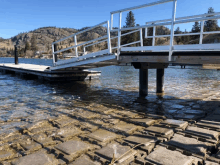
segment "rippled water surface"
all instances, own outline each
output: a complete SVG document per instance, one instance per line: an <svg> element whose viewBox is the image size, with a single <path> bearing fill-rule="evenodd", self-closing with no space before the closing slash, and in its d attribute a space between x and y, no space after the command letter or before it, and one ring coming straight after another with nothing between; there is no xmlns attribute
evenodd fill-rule
<svg viewBox="0 0 220 165"><path fill-rule="evenodd" d="M202 67L196 66L189 66L185 69L180 69L180 66L172 66L165 70L165 94L161 97L156 96L156 69L149 70L149 95L145 100L140 103L137 98L138 98L139 81L138 78L138 70L136 70L131 66L111 66L96 69L102 72L100 79L82 82L56 83L40 82L36 80L30 80L24 79L12 74L2 74L0 71L0 123L6 121L13 121L6 124L0 125L3 131L16 126L20 126L43 119L52 118L64 113L77 110L77 108L90 107L90 109L101 108L114 108L120 110L141 110L146 112L161 113L169 117L178 118L179 114L191 115L203 113L204 108L200 108L205 104L207 109L209 106L209 101L220 101L220 71L212 70L203 70ZM51 65L53 61L49 60L29 59L19 59L19 63L31 63L45 65ZM0 63L13 62L13 58L0 58Z"/></svg>

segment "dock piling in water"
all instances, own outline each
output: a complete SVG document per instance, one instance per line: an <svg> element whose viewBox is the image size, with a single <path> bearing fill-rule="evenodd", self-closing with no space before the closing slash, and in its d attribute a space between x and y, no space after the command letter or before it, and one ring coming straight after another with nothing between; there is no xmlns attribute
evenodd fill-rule
<svg viewBox="0 0 220 165"><path fill-rule="evenodd" d="M157 91L157 93L163 93L164 91L164 69L157 69L157 81L156 79L157 83L157 87L156 85Z"/></svg>
<svg viewBox="0 0 220 165"><path fill-rule="evenodd" d="M148 94L148 69L139 69L139 97L146 97Z"/></svg>

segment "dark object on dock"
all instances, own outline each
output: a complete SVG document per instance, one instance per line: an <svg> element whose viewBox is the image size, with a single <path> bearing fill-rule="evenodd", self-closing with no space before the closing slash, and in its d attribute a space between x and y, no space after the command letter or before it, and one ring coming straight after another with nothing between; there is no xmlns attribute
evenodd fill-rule
<svg viewBox="0 0 220 165"><path fill-rule="evenodd" d="M14 53L15 55L15 63L17 66L18 62L18 54L17 45L14 45L15 49Z"/></svg>

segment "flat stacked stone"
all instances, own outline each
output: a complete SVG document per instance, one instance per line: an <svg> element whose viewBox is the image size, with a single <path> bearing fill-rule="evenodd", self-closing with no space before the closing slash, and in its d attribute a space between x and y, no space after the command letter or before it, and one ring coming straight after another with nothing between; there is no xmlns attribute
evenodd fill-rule
<svg viewBox="0 0 220 165"><path fill-rule="evenodd" d="M22 157L17 160L12 162L12 165L58 165L58 160L52 155L47 154L43 148L42 150L32 154Z"/></svg>
<svg viewBox="0 0 220 165"><path fill-rule="evenodd" d="M53 121L52 120L53 125L55 125L57 127L62 128L66 126L72 124L80 122L79 121L70 117L66 116L62 116L57 119Z"/></svg>
<svg viewBox="0 0 220 165"><path fill-rule="evenodd" d="M41 121L32 125L31 127L27 128L27 130L24 130L24 133L28 133L29 135L40 134L38 133L52 132L56 130L57 130L57 128L52 126L47 120L45 121Z"/></svg>
<svg viewBox="0 0 220 165"><path fill-rule="evenodd" d="M96 141L102 145L104 145L109 142L117 138L118 136L118 135L114 133L103 129L100 129L88 135L88 139L89 138Z"/></svg>
<svg viewBox="0 0 220 165"><path fill-rule="evenodd" d="M124 122L121 122L116 124L113 126L113 128L116 132L120 132L128 134L131 134L139 128L141 128L133 124L129 124Z"/></svg>
<svg viewBox="0 0 220 165"><path fill-rule="evenodd" d="M58 129L55 133L54 131L54 136L55 138L60 140L63 141L63 142L68 140L74 137L75 136L79 135L84 132L82 131L73 124L72 125L68 125L60 129Z"/></svg>
<svg viewBox="0 0 220 165"><path fill-rule="evenodd" d="M75 140L71 140L57 145L58 146L53 147L59 151L55 151L57 152L57 155L61 154L65 154L64 155L63 157L70 162L74 160L75 158L88 151L88 150L93 148L93 146L88 143L82 141L78 139L73 139ZM58 152L61 151L61 153Z"/></svg>
<svg viewBox="0 0 220 165"><path fill-rule="evenodd" d="M78 158L73 162L68 165L102 165L98 162L95 162L91 160L88 156L84 155L82 156L79 158Z"/></svg>
<svg viewBox="0 0 220 165"><path fill-rule="evenodd" d="M135 119L130 119L129 121L135 124L141 125L146 127L147 125L147 127L159 122L163 120L158 119L144 118L133 118Z"/></svg>
<svg viewBox="0 0 220 165"><path fill-rule="evenodd" d="M186 137L182 135L176 134L175 134L173 138L168 142L166 144L173 147L177 150L179 149L180 151L185 152L186 150L187 154L194 155L199 155L203 157L207 155L208 151L212 150L214 146L213 144L205 142L199 141L197 139L193 138Z"/></svg>
<svg viewBox="0 0 220 165"><path fill-rule="evenodd" d="M215 131L202 128L193 126L189 126L184 132L182 132L183 134L197 138L202 141L206 141L212 143L217 144L219 140L220 134L220 132Z"/></svg>
<svg viewBox="0 0 220 165"><path fill-rule="evenodd" d="M34 153L32 152L37 151L41 149L42 148L41 144L38 143L29 138L28 140L27 138L27 140L20 143L21 146L25 149L24 153L27 154Z"/></svg>
<svg viewBox="0 0 220 165"><path fill-rule="evenodd" d="M139 145L138 148L145 151L145 153L146 151L148 155L149 154L155 146L156 142L158 141L155 137L147 135L143 135L143 134L138 133L131 136L126 137L128 138L122 139L126 142L132 147Z"/></svg>
<svg viewBox="0 0 220 165"><path fill-rule="evenodd" d="M95 150L95 154L99 157L99 160L103 163L109 163L113 161L117 161L115 163L123 164L127 164L133 160L134 160L134 155L137 154L137 151L133 150L131 150L131 148L127 146L123 146L117 143L111 143L101 149L96 151Z"/></svg>
<svg viewBox="0 0 220 165"><path fill-rule="evenodd" d="M48 136L44 133L39 133L41 134L36 134L31 137L31 138L40 144L44 147L51 146L49 145L54 145L60 142L56 140L55 140L50 136Z"/></svg>
<svg viewBox="0 0 220 165"><path fill-rule="evenodd" d="M202 163L202 161L196 157L183 155L183 154L177 151L173 151L161 146L158 146L158 147L144 159L147 161L142 163L153 165L155 164L168 165L192 165L200 163L198 162Z"/></svg>
<svg viewBox="0 0 220 165"><path fill-rule="evenodd" d="M0 144L0 162L3 161L19 157L20 155L21 154L16 153L13 149L9 147L10 146L6 144L2 144L1 146Z"/></svg>
<svg viewBox="0 0 220 165"><path fill-rule="evenodd" d="M168 139L170 139L174 134L174 132L172 128L165 127L164 125L154 125L156 126L151 126L146 128L144 131L145 131L149 134L155 136L162 137Z"/></svg>
<svg viewBox="0 0 220 165"><path fill-rule="evenodd" d="M178 129L185 130L188 125L188 122L186 121L177 120L171 119L167 119L163 121L159 124L165 125L171 127L175 129Z"/></svg>

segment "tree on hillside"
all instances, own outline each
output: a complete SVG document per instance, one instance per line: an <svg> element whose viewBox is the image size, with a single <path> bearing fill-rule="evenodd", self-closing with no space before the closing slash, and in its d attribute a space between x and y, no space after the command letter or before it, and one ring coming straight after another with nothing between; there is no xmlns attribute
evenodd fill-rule
<svg viewBox="0 0 220 165"><path fill-rule="evenodd" d="M204 27L204 31L213 31L218 30L218 21L216 20L209 20L205 21ZM210 7L208 10L208 13L215 13L214 8ZM209 16L207 17L212 17L213 15Z"/></svg>
<svg viewBox="0 0 220 165"><path fill-rule="evenodd" d="M174 34L182 34L182 30L181 32L180 27L177 27L175 31L174 30ZM177 36L176 38L175 36L175 39L178 45L181 41L181 37Z"/></svg>
<svg viewBox="0 0 220 165"><path fill-rule="evenodd" d="M188 35L186 36L182 36L181 38L181 42L184 44L188 44L190 40L190 36ZM185 28L185 31L182 33L186 34L189 33Z"/></svg>
<svg viewBox="0 0 220 165"><path fill-rule="evenodd" d="M136 31L135 33L129 34L122 37L121 41L122 45L129 43L134 42L138 40L138 34ZM127 24L123 27L127 28L131 27L135 27L136 23L135 24L135 19L134 15L132 11L131 11L127 14L126 21L125 23ZM122 34L130 32L129 31L129 30L127 31L123 31Z"/></svg>
<svg viewBox="0 0 220 165"><path fill-rule="evenodd" d="M195 22L191 30L191 33L196 33L200 32L201 26L202 25L198 22ZM193 35L195 36L190 36L190 39L193 40L199 39L200 36L198 35Z"/></svg>
<svg viewBox="0 0 220 165"><path fill-rule="evenodd" d="M131 11L129 11L128 15L127 13L126 22L126 26L124 27L135 27L135 23L136 25L134 15L135 14Z"/></svg>
<svg viewBox="0 0 220 165"><path fill-rule="evenodd" d="M31 38L31 50L36 51L38 49L37 46L37 40L36 35L33 34Z"/></svg>
<svg viewBox="0 0 220 165"><path fill-rule="evenodd" d="M25 46L24 52L26 53L27 50L31 50L31 49L30 45L28 41L26 41Z"/></svg>
<svg viewBox="0 0 220 165"><path fill-rule="evenodd" d="M201 26L199 22L195 22L192 28L191 32L194 33L200 32Z"/></svg>

